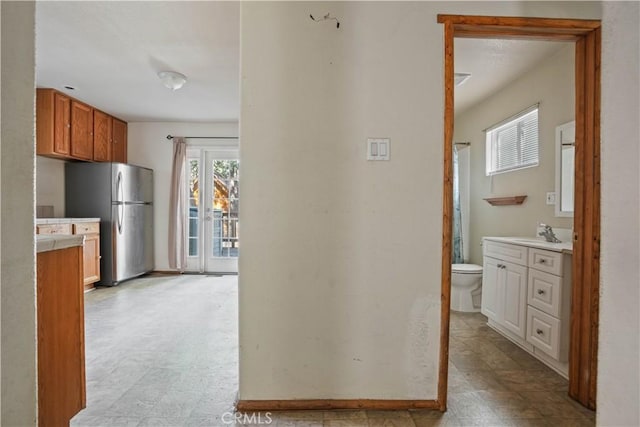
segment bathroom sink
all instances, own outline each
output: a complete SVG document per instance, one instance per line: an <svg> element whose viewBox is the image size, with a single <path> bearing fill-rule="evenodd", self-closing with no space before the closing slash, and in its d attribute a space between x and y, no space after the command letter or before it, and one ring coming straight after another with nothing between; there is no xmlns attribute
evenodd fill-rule
<svg viewBox="0 0 640 427"><path fill-rule="evenodd" d="M528 243L538 244L541 243L552 243L550 242L546 242L546 241L542 239L528 238L513 238L513 240L517 242Z"/></svg>
<svg viewBox="0 0 640 427"><path fill-rule="evenodd" d="M532 237L508 237L485 237L485 239L504 243L508 243L527 246L559 252L566 252L571 253L573 248L572 242L570 240L559 243L555 243L547 242L543 239Z"/></svg>

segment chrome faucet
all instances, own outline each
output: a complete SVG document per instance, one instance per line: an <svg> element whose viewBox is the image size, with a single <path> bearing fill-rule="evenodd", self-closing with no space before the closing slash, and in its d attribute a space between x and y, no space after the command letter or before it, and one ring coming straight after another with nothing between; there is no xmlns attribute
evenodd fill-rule
<svg viewBox="0 0 640 427"><path fill-rule="evenodd" d="M539 236L543 236L547 242L556 243L560 243L562 242L558 239L553 231L552 227L549 225L544 224L540 224L540 227L544 227L544 230L538 233Z"/></svg>

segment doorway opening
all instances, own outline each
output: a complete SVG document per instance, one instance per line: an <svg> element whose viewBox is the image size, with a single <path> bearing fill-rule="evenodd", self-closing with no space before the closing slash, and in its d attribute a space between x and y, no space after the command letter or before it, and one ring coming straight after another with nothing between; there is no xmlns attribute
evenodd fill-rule
<svg viewBox="0 0 640 427"><path fill-rule="evenodd" d="M444 24L445 102L442 277L442 310L440 368L438 390L438 403L441 410L446 410L447 403L452 261L453 192L454 76L454 37L489 39L510 39L575 42L575 177L574 198L575 209L572 239L573 243L569 353L569 395L589 408L595 409L598 304L600 179L599 174L599 117L600 21L530 18L439 15L438 22Z"/></svg>
<svg viewBox="0 0 640 427"><path fill-rule="evenodd" d="M184 213L188 224L185 235L187 251L187 271L202 273L237 273L239 250L239 206L240 202L239 159L238 145L188 147L186 164L187 178L186 182L188 198Z"/></svg>

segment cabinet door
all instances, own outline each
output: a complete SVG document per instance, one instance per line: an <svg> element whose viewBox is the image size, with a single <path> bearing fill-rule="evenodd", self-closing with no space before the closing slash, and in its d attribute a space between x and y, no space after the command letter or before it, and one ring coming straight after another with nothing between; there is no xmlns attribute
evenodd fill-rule
<svg viewBox="0 0 640 427"><path fill-rule="evenodd" d="M85 287L100 280L100 239L98 234L89 234L85 236L83 255L83 265L84 283Z"/></svg>
<svg viewBox="0 0 640 427"><path fill-rule="evenodd" d="M524 339L526 335L526 326L527 288L527 267L505 262L502 262L503 268L501 269L504 276L504 300L502 326Z"/></svg>
<svg viewBox="0 0 640 427"><path fill-rule="evenodd" d="M54 152L59 154L66 155L70 155L71 127L71 102L70 98L60 93L55 92L53 96L54 100Z"/></svg>
<svg viewBox="0 0 640 427"><path fill-rule="evenodd" d="M93 109L89 106L76 101L71 101L71 155L76 158L86 160L93 160Z"/></svg>
<svg viewBox="0 0 640 427"><path fill-rule="evenodd" d="M111 161L112 129L112 117L100 111L94 109L93 125L94 129L93 144L93 160L106 162Z"/></svg>
<svg viewBox="0 0 640 427"><path fill-rule="evenodd" d="M501 263L497 260L489 257L484 257L482 293L481 308L481 312L490 319L497 322L500 322L501 316L501 309L500 311L502 296L502 284L499 283L502 272L497 264Z"/></svg>
<svg viewBox="0 0 640 427"><path fill-rule="evenodd" d="M86 406L84 339L84 300L82 291L81 262L82 252L80 247L71 247L37 254L37 323L38 415L38 426L68 426L71 418Z"/></svg>
<svg viewBox="0 0 640 427"><path fill-rule="evenodd" d="M124 122L113 117L113 136L112 161L116 162L127 163L127 123Z"/></svg>

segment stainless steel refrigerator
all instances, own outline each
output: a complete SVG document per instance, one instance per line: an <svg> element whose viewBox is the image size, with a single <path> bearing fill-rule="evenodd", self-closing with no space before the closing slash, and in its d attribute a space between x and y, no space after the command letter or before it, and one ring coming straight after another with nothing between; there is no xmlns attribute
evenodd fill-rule
<svg viewBox="0 0 640 427"><path fill-rule="evenodd" d="M96 284L104 286L114 286L120 282L140 275L153 270L153 170L137 166L119 163L77 163L65 164L65 208L67 217L100 217L101 280Z"/></svg>

